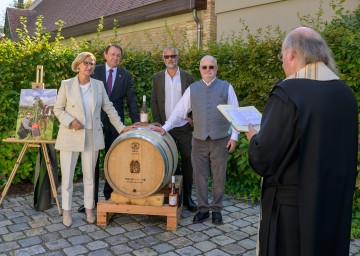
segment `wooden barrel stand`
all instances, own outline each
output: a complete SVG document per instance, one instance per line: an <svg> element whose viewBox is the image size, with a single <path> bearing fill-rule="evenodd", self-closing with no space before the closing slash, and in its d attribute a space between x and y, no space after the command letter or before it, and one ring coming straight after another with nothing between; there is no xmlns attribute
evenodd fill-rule
<svg viewBox="0 0 360 256"><path fill-rule="evenodd" d="M118 195L113 193L110 200L106 201L102 200L97 203L97 226L106 226L109 222L112 217L115 213L138 214L148 215L167 216L167 230L171 230L173 231L177 229L177 225L181 214L182 208L182 199L178 207L172 207L167 204L164 204L160 206L146 205L153 199L149 198L142 198L141 200L137 199L129 198L127 202L121 202L121 203L111 200ZM165 198L164 202L168 202L168 198L169 190L167 185L164 188L156 193L155 197L159 196ZM182 195L182 176L176 176L176 187L179 191L179 195Z"/></svg>

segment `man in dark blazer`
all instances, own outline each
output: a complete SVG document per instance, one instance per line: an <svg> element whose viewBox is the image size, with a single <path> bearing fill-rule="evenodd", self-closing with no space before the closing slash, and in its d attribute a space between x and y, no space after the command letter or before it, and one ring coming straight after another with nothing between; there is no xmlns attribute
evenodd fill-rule
<svg viewBox="0 0 360 256"><path fill-rule="evenodd" d="M162 58L166 66L166 69L155 74L153 78L153 84L151 98L151 106L153 121L160 126L163 125L182 96L187 87L195 81L192 74L184 70L180 69L177 65L179 57L177 49L171 46L164 49ZM189 211L197 211L197 206L193 201L191 197L191 193L193 181L193 171L191 161L192 122L191 117L186 121L182 122L180 127L176 127L169 131L170 135L174 138L181 155L181 170L178 168L175 174L183 174L183 203Z"/></svg>
<svg viewBox="0 0 360 256"><path fill-rule="evenodd" d="M124 99L126 98L127 104L132 122L135 123L140 121L139 109L138 108L136 96L133 84L133 79L130 73L123 68L118 66L123 56L123 51L120 45L111 44L106 47L104 54L104 58L106 59L106 63L95 67L93 78L94 78L103 82L110 99L124 124ZM119 135L117 131L110 122L106 114L102 110L101 115L101 121L103 125L103 129L105 136L105 154L106 154L113 142ZM99 172L99 160L96 165L95 174L95 206L98 200ZM106 180L104 188L104 195L106 200L109 199L113 190ZM83 206L81 206L78 212L84 212Z"/></svg>

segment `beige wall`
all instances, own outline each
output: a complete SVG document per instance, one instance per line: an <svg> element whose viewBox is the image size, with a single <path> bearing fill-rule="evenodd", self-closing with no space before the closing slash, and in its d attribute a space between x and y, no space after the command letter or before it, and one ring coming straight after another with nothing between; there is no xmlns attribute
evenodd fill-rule
<svg viewBox="0 0 360 256"><path fill-rule="evenodd" d="M129 47L147 50L156 50L163 49L164 46L171 45L182 46L188 43L197 45L197 33L198 29L192 13L190 11L189 13L156 20L119 28L118 31L118 37L121 41L121 43L124 48ZM216 29L215 0L207 0L207 10L197 12L197 16L201 20L203 25L202 40L201 44L204 45L210 40L216 40ZM111 39L115 36L113 30L109 30L101 33L101 37L106 41ZM95 39L98 36L94 33L74 38L78 41Z"/></svg>
<svg viewBox="0 0 360 256"><path fill-rule="evenodd" d="M230 35L234 32L239 33L242 28L241 24L239 21L240 18L244 20L251 32L255 32L259 28L264 28L269 25L276 26L278 24L283 31L287 32L293 28L301 25L297 13L298 13L302 16L309 14L315 17L316 12L319 10L321 0L225 0L215 0L215 12L217 16L217 40ZM323 0L324 18L326 20L330 20L334 13L331 7L329 6L330 0ZM355 10L360 3L360 0L347 0L342 6L347 10Z"/></svg>

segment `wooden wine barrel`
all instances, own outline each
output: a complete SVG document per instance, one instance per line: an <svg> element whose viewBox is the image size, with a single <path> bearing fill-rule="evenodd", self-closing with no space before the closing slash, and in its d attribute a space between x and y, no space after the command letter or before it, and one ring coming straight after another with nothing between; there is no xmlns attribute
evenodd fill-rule
<svg viewBox="0 0 360 256"><path fill-rule="evenodd" d="M105 156L104 169L105 175L108 182L115 192L120 194L129 198L141 198L150 196L170 182L171 176L175 173L178 161L178 151L175 143L173 139L168 133L162 137L159 133L146 128L137 128L121 134L113 143Z"/></svg>

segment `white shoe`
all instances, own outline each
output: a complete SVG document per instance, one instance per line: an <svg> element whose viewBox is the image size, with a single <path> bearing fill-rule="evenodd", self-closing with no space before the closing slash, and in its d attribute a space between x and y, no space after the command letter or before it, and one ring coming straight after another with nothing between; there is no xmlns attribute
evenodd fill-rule
<svg viewBox="0 0 360 256"><path fill-rule="evenodd" d="M94 224L96 220L96 215L95 217L93 209L86 209L86 221L90 224Z"/></svg>
<svg viewBox="0 0 360 256"><path fill-rule="evenodd" d="M72 224L72 211L70 210L63 210L63 223L66 227L70 227Z"/></svg>

